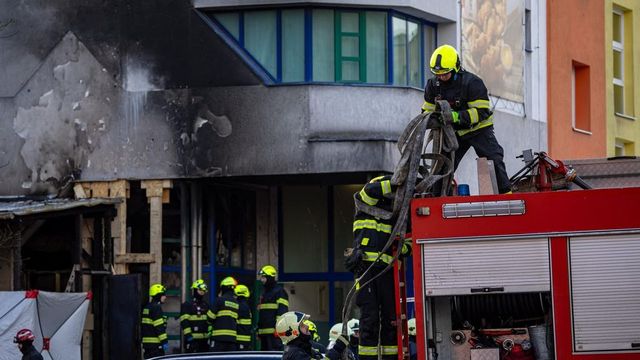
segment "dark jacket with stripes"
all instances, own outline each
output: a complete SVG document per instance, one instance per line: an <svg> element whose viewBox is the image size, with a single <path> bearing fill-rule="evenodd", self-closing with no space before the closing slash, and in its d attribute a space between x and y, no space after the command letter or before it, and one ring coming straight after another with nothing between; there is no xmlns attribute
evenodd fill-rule
<svg viewBox="0 0 640 360"><path fill-rule="evenodd" d="M246 298L242 297L238 297L237 299L239 306L238 312L237 333L237 337L236 337L238 344L243 345L244 350L250 349L251 344L252 340L251 336L252 334L252 316L250 307Z"/></svg>
<svg viewBox="0 0 640 360"><path fill-rule="evenodd" d="M258 335L271 335L275 334L275 325L280 316L288 311L289 304L288 299L288 295L284 289L280 284L275 284L270 287L265 287L265 290L261 297L260 303L258 306L259 315L258 328Z"/></svg>
<svg viewBox="0 0 640 360"><path fill-rule="evenodd" d="M451 109L458 112L459 116L459 124L452 124L458 136L465 137L470 137L477 130L493 125L493 116L490 106L487 89L483 81L476 75L461 69L461 71L453 74L451 79L447 81L439 81L436 77L429 79L425 88L424 97L423 111L434 111L437 99L446 100L451 104Z"/></svg>
<svg viewBox="0 0 640 360"><path fill-rule="evenodd" d="M233 290L226 290L218 297L217 297L212 307L212 312L214 313L213 330L211 334L214 341L232 343L236 343L238 314L239 305L234 296Z"/></svg>
<svg viewBox="0 0 640 360"><path fill-rule="evenodd" d="M211 325L215 317L213 312L211 311L208 303L202 299L193 298L192 300L182 304L181 309L180 323L185 337L191 336L195 340L207 339L210 337Z"/></svg>
<svg viewBox="0 0 640 360"><path fill-rule="evenodd" d="M354 237L354 242L353 247L358 248L363 251L364 261L371 262L375 260L386 244L392 231L394 219L387 220L375 217L363 211L357 210L354 219L353 227ZM355 194L355 199L361 201L362 203L388 211L392 211L393 205L392 197L396 187L391 185L391 176L387 175L374 178ZM389 247L382 256L380 260L377 264L380 266L386 266L392 257L392 247Z"/></svg>
<svg viewBox="0 0 640 360"><path fill-rule="evenodd" d="M162 309L160 301L154 301L145 305L143 309L141 331L143 347L148 348L162 348L162 345L168 342L166 330L167 321Z"/></svg>

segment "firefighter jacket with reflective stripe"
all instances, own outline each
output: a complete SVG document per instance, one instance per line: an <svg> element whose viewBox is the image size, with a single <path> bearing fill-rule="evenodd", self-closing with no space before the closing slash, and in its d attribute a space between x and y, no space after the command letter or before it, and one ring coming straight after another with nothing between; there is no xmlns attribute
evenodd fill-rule
<svg viewBox="0 0 640 360"><path fill-rule="evenodd" d="M275 325L280 316L288 311L289 304L288 299L288 295L284 289L280 284L275 284L271 287L265 287L265 290L261 297L260 303L258 306L259 317L258 324L258 335L275 335Z"/></svg>
<svg viewBox="0 0 640 360"><path fill-rule="evenodd" d="M362 252L364 262L374 262L386 244L390 237L395 219L389 219L387 220L375 217L357 209L354 219L353 227L354 237L354 241L353 248L359 248ZM393 196L397 186L391 184L391 175L387 175L374 178L355 194L355 198L370 206L377 207L387 211L392 211L393 205ZM393 257L393 248L389 247L379 258L377 265L384 266L392 262ZM410 240L407 240L402 249L403 253L410 251Z"/></svg>
<svg viewBox="0 0 640 360"><path fill-rule="evenodd" d="M246 298L239 297L237 300L239 305L238 313L237 330L237 335L236 337L238 344L244 345L244 349L248 349L251 343L252 328L252 317L250 307Z"/></svg>
<svg viewBox="0 0 640 360"><path fill-rule="evenodd" d="M453 126L458 136L463 137L470 137L475 131L493 125L493 116L490 106L487 89L483 81L476 75L461 69L461 71L453 74L450 80L446 81L439 81L436 77L429 79L425 88L424 98L423 111L431 111L435 110L436 100L447 100L450 104L452 110L458 112L459 116L459 123L454 123Z"/></svg>
<svg viewBox="0 0 640 360"><path fill-rule="evenodd" d="M185 337L191 336L194 340L208 339L210 336L212 323L215 318L214 313L211 311L208 303L202 299L193 298L192 300L182 304L181 309L180 323Z"/></svg>
<svg viewBox="0 0 640 360"><path fill-rule="evenodd" d="M299 341L295 341L288 344L287 348L282 357L282 360L306 360L315 359L334 360L338 360L342 357L340 353L333 349L328 350L326 354L323 354L313 349L310 343L306 343Z"/></svg>
<svg viewBox="0 0 640 360"><path fill-rule="evenodd" d="M156 302L151 302L145 305L143 309L142 316L141 333L143 346L149 348L157 348L168 342L166 331L167 320L163 312L160 301L154 301Z"/></svg>
<svg viewBox="0 0 640 360"><path fill-rule="evenodd" d="M234 296L233 290L226 290L218 297L216 299L212 307L212 312L214 313L213 330L211 334L213 340L215 341L235 343L236 341L239 304L238 303Z"/></svg>

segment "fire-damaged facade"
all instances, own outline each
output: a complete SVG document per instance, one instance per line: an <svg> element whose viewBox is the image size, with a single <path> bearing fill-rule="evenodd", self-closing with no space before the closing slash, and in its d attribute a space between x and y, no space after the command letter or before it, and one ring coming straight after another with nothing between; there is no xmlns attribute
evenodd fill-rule
<svg viewBox="0 0 640 360"><path fill-rule="evenodd" d="M378 174L392 172L399 157L395 141L410 119L420 112L429 56L438 44L459 42L456 2L395 0L381 4L376 1L206 1L64 0L38 1L10 0L0 3L0 200L9 210L21 202L32 202L36 207L61 198L71 202L74 210L48 206L45 217L32 216L25 222L0 217L0 223L7 226L0 240L0 290L35 288L52 291L94 290L101 314L89 313L84 358L127 358L140 351L135 339L115 341L108 333L127 331L139 323L139 304L145 300L149 283L162 282L169 290L168 310L171 347L179 348L179 327L175 318L193 280L203 278L210 286L212 299L220 276L232 275L257 293L256 268L273 263L291 296L291 306L312 314L322 334L336 319L353 276L344 269L341 251L352 242L353 192L364 182ZM500 98L494 112L497 135L505 149L508 170L518 169L520 148L546 148L545 97L526 90L519 103ZM475 157L468 155L457 176L475 188ZM528 66L517 71L521 81L541 77ZM545 59L536 47L520 66ZM100 200L98 209L84 204ZM113 313L116 306L131 315ZM524 108L536 111L525 117ZM103 249L97 261L95 249ZM534 7L534 18L542 11Z"/></svg>

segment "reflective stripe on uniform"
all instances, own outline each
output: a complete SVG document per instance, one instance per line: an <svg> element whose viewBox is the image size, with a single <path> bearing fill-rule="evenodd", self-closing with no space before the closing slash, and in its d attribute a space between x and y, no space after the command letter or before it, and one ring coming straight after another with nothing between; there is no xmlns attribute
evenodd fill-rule
<svg viewBox="0 0 640 360"><path fill-rule="evenodd" d="M278 304L276 303L262 303L264 304L259 304L258 307L259 310L277 310L278 306Z"/></svg>
<svg viewBox="0 0 640 360"><path fill-rule="evenodd" d="M476 108L471 108L467 110L468 113L470 118L470 122L472 126L478 123L479 119L478 114L478 112Z"/></svg>
<svg viewBox="0 0 640 360"><path fill-rule="evenodd" d="M166 340L168 337L166 333L162 333L164 334L161 334L157 337L161 340L160 341Z"/></svg>
<svg viewBox="0 0 640 360"><path fill-rule="evenodd" d="M435 104L430 103L426 101L425 101L423 105L422 106L422 110L425 111L434 111L435 109Z"/></svg>
<svg viewBox="0 0 640 360"><path fill-rule="evenodd" d="M216 313L216 317L227 316L236 319L238 318L238 316L237 312L230 310L221 310Z"/></svg>
<svg viewBox="0 0 640 360"><path fill-rule="evenodd" d="M354 221L353 226L353 231L364 229L370 229L385 233L391 233L392 227L391 225L377 222L376 220L370 219L365 220L358 220Z"/></svg>
<svg viewBox="0 0 640 360"><path fill-rule="evenodd" d="M385 180L381 182L382 191L383 195L385 195L391 193L391 185L390 180Z"/></svg>
<svg viewBox="0 0 640 360"><path fill-rule="evenodd" d="M208 339L210 337L209 334L210 333L193 333L191 334L193 339Z"/></svg>
<svg viewBox="0 0 640 360"><path fill-rule="evenodd" d="M467 102L467 105L471 108L487 108L487 110L490 106L490 104L489 100L488 100L478 99L480 100L476 100L469 102Z"/></svg>
<svg viewBox="0 0 640 360"><path fill-rule="evenodd" d="M240 319L236 322L240 325L251 325L251 319Z"/></svg>
<svg viewBox="0 0 640 360"><path fill-rule="evenodd" d="M225 306L235 309L238 309L239 307L238 303L237 303L230 301L225 301Z"/></svg>
<svg viewBox="0 0 640 360"><path fill-rule="evenodd" d="M230 330L220 329L218 330L213 330L211 335L214 336L231 336L236 337L237 333L236 330Z"/></svg>
<svg viewBox="0 0 640 360"><path fill-rule="evenodd" d="M190 315L188 314L184 314L180 316L179 319L181 321L185 321L183 320L189 319Z"/></svg>
<svg viewBox="0 0 640 360"><path fill-rule="evenodd" d="M276 304L280 304L288 307L289 305L289 303L287 299L283 298L278 298L276 302L278 303Z"/></svg>
<svg viewBox="0 0 640 360"><path fill-rule="evenodd" d="M366 261L372 262L376 260L378 258L379 252L364 252L363 260ZM381 254L379 261L389 264L392 262L394 257L390 255L386 254Z"/></svg>
<svg viewBox="0 0 640 360"><path fill-rule="evenodd" d="M371 356L377 356L378 354L378 347L376 346L367 346L359 345L358 348L358 355Z"/></svg>
<svg viewBox="0 0 640 360"><path fill-rule="evenodd" d="M398 353L398 347L396 346L381 346L382 355L397 355Z"/></svg>
<svg viewBox="0 0 640 360"><path fill-rule="evenodd" d="M145 344L157 344L161 343L161 342L160 338L156 337L143 337L142 339L142 343Z"/></svg>
<svg viewBox="0 0 640 360"><path fill-rule="evenodd" d="M368 245L370 239L368 238L363 238L361 241L361 245L366 246Z"/></svg>
<svg viewBox="0 0 640 360"><path fill-rule="evenodd" d="M493 125L493 114L486 119L483 120L478 123L471 129L458 130L456 132L458 136L463 136L474 131Z"/></svg>
<svg viewBox="0 0 640 360"><path fill-rule="evenodd" d="M261 335L265 335L269 334L270 335L275 333L275 328L265 328L263 329L258 329L258 334Z"/></svg>
<svg viewBox="0 0 640 360"><path fill-rule="evenodd" d="M251 340L251 336L249 335L236 335L236 340L240 342L250 342Z"/></svg>
<svg viewBox="0 0 640 360"><path fill-rule="evenodd" d="M373 198L368 195L364 189L360 190L359 194L363 202L365 202L367 205L374 206L378 203L378 199Z"/></svg>

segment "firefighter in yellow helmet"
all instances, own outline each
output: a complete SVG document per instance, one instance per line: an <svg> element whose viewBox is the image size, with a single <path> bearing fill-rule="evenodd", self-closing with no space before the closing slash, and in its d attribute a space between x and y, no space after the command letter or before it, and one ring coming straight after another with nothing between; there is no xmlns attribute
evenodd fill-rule
<svg viewBox="0 0 640 360"><path fill-rule="evenodd" d="M237 325L239 305L235 297L234 290L238 282L232 277L225 277L220 283L220 291L218 296L212 306L212 311L214 315L213 328L211 335L213 342L213 351L221 352L228 351L235 351L238 349L237 342Z"/></svg>
<svg viewBox="0 0 640 360"><path fill-rule="evenodd" d="M289 302L288 301L288 295L282 286L276 282L277 271L275 267L271 265L264 265L257 274L264 287L264 290L258 306L258 334L260 341L261 350L267 351L272 350L282 350L282 342L275 332L275 326L277 321L282 315L288 311Z"/></svg>
<svg viewBox="0 0 640 360"><path fill-rule="evenodd" d="M162 305L166 299L166 288L160 284L152 284L149 290L150 301L143 307L141 330L143 350L145 359L165 355L168 351L168 338L166 333L167 319L164 315Z"/></svg>
<svg viewBox="0 0 640 360"><path fill-rule="evenodd" d="M180 322L183 334L185 352L190 353L209 352L209 342L212 324L215 318L214 314L210 309L210 305L203 299L209 288L202 279L198 279L191 285L192 293L192 299L182 304L181 309Z"/></svg>
<svg viewBox="0 0 640 360"><path fill-rule="evenodd" d="M327 351L326 347L323 344L319 343L320 339L320 336L317 331L317 327L315 323L308 319L302 321L306 324L308 328L311 335L311 339L310 342L313 350L320 354L325 354Z"/></svg>
<svg viewBox="0 0 640 360"><path fill-rule="evenodd" d="M296 311L292 311L286 313L281 316L276 325L276 329L277 335L287 347L282 358L284 360L299 360L322 359L339 360L346 349L349 341L341 335L337 339L335 345L323 356L314 351L310 342L312 338L308 325L303 321L309 319L309 315Z"/></svg>
<svg viewBox="0 0 640 360"><path fill-rule="evenodd" d="M239 283L234 290L239 306L238 312L237 331L237 335L236 337L239 350L252 350L252 318L251 309L249 303L250 292L248 287Z"/></svg>
<svg viewBox="0 0 640 360"><path fill-rule="evenodd" d="M482 79L462 68L459 55L455 48L449 45L442 45L435 50L431 56L429 66L434 76L428 80L425 89L422 111L436 112L436 100L445 100L449 102L452 112L452 125L456 132L459 148L455 151L454 166L454 172L469 148L473 147L477 155L493 161L495 169L499 193L507 193L511 191L510 183L503 160L504 151L495 137L493 126L493 114L491 110L487 89Z"/></svg>

